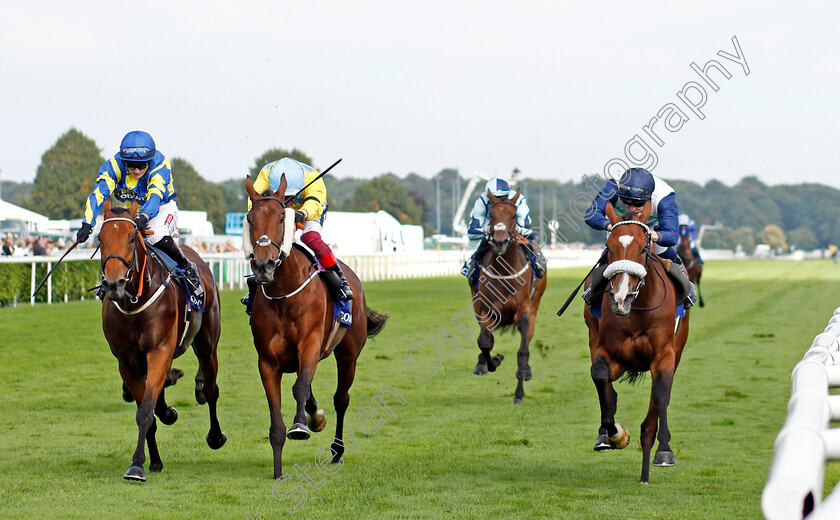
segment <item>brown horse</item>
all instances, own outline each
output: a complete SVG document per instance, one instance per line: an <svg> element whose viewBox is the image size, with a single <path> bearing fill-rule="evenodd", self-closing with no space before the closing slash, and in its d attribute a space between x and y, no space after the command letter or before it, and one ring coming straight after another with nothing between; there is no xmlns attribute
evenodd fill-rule
<svg viewBox="0 0 840 520"><path fill-rule="evenodd" d="M490 223L488 233L489 249L480 260L482 274L479 278L479 288L470 285L474 312L481 329L477 340L480 352L473 374L481 375L494 371L505 357L501 354L491 357L490 353L494 345L493 331L498 327L516 327L520 335L520 346L518 352L517 385L514 396L513 404L522 404L524 396L524 382L531 379L532 373L529 363L529 345L534 333L536 317L542 295L546 287L546 277L535 279L530 262L519 245L526 239L516 232L516 202L520 195L519 191L512 199L501 199L488 191Z"/></svg>
<svg viewBox="0 0 840 520"><path fill-rule="evenodd" d="M257 194L250 178L246 179L245 188L253 204L247 215L247 233L245 246L256 281L260 286L255 293L251 317L251 328L259 360L259 370L269 405L271 422L269 437L274 459L274 479L282 476L282 452L286 439L305 440L310 437L310 429L317 432L324 428L327 419L312 393L311 386L318 362L333 352L337 364L338 382L334 398L336 414L336 432L331 446L333 463L339 463L344 452L343 433L344 416L349 404L349 389L354 379L357 359L368 338L381 331L388 317L368 309L360 280L344 263L341 267L355 295L351 307L353 322L350 329L334 324L333 296L318 274L317 268L302 250L293 246L294 211L286 206L284 194L287 182L284 176L276 193ZM281 380L283 373L294 373L298 376L292 388L296 409L292 426L287 433L281 412Z"/></svg>
<svg viewBox="0 0 840 520"><path fill-rule="evenodd" d="M687 310L677 325L675 314L676 308L675 287L662 263L651 254L652 244L650 230L645 223L651 212L649 201L640 216L624 220L616 214L611 204L607 206L606 214L613 227L607 242L609 264L603 275L610 280L610 289L603 295L600 320L585 306L584 317L589 330L589 340L592 364L591 375L599 397L601 416L601 424L594 450L621 449L629 445L629 433L614 418L617 406L617 395L612 383L624 375L632 384L644 373L649 370L652 377L652 391L648 413L641 426L641 443L643 454L641 483L649 482L650 453L659 427L659 445L654 458L654 466L670 466L676 463L670 447L670 433L667 420L667 412L673 380L688 335L689 319Z"/></svg>
<svg viewBox="0 0 840 520"><path fill-rule="evenodd" d="M690 240L688 234L683 234L682 226L680 230L679 241L677 251L678 256L682 259L687 274L690 281L694 283L698 297L698 302L700 307L704 307L704 302L700 290L700 280L702 273L703 267L696 257L691 247Z"/></svg>
<svg viewBox="0 0 840 520"><path fill-rule="evenodd" d="M128 209L111 207L110 199L103 204L104 219L99 236L101 245L103 302L102 319L104 333L113 354L118 359L120 374L138 406L136 416L139 432L137 446L130 466L123 478L130 480L145 481L145 444L149 449L149 471L161 472L162 464L155 439L156 427L155 414L166 425L174 424L178 416L174 407L167 406L163 388L172 360L182 354L190 343L198 359L203 378L203 392L209 406L210 428L206 441L212 449L221 448L227 440L220 428L216 413L216 407L219 391L216 381L218 367L216 350L220 334L220 311L218 294L211 271L196 253L188 247L183 248L185 255L198 266L205 293L205 309L203 313L188 305L184 290L172 281L168 271L160 266L147 250L134 221L138 206L136 202Z"/></svg>

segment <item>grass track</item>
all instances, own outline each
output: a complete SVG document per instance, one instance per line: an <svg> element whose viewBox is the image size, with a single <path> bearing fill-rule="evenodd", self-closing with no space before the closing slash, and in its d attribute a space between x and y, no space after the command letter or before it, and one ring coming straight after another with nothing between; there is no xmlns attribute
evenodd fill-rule
<svg viewBox="0 0 840 520"><path fill-rule="evenodd" d="M477 356L475 322L465 317L472 338L450 358L438 358L432 339L468 304L469 292L461 277L368 283L366 289L369 305L393 316L380 336L363 350L351 395L350 418L362 408L375 406L372 398L387 384L406 400L402 406L391 396L385 398L394 414L369 436L352 423L358 451L347 451L344 465L328 476L313 468L319 451L328 446L335 424L331 401L336 377L333 360L321 364L312 389L328 415L327 429L306 442L287 441L283 469L294 475L293 466L306 467L319 489L295 477L274 486L276 496L306 489L306 501L293 516L337 519L556 518L761 518L759 500L772 456L773 441L785 418L791 370L839 304L840 270L831 262L708 262L702 285L706 308L692 310L691 334L675 381L669 414L677 466L651 469L651 485L638 485L642 457L636 443L650 393L648 376L636 387L620 384L617 419L631 430L631 447L621 451L593 453L599 415L596 392L590 379L586 331L578 302L560 320L554 314L586 269L551 270L533 341L547 346L532 349L533 380L526 384L526 405L513 408L516 337L497 337L495 350L508 357L497 372L480 378L470 374ZM222 292L223 336L220 346L220 420L229 442L220 451L209 450L204 440L209 423L206 408L194 404L190 378L198 365L190 352L174 363L188 374L166 396L181 414L175 426L159 425L158 440L165 469L141 485L122 480L136 442L134 406L121 402L119 373L101 332L99 303L90 301L0 309L0 519L137 517L155 519L285 517L301 494L282 502L273 497L267 411L249 328L236 291ZM411 357L415 372L430 372L439 360L438 371L426 380L411 376L403 362L406 349L420 342ZM284 379L284 415L290 418L292 377ZM840 478L840 466L827 466L826 494Z"/></svg>

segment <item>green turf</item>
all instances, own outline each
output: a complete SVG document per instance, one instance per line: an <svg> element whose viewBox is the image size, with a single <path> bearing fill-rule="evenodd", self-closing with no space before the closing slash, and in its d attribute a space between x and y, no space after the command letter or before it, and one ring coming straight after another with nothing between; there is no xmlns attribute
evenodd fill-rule
<svg viewBox="0 0 840 520"><path fill-rule="evenodd" d="M840 270L831 261L708 262L702 288L707 307L692 310L691 333L674 386L669 414L676 467L651 469L651 485L638 485L642 456L637 446L639 427L648 406L650 377L635 386L620 384L617 419L631 430L631 446L623 451L593 452L600 413L591 377L581 303L575 303L560 320L554 315L586 270L551 270L532 349L533 380L526 384L526 405L513 407L516 336L497 337L496 350L508 356L497 373L474 377L477 327L467 314L463 319L470 334L460 351L451 343L435 348L435 334L445 329L456 332L450 320L468 306L469 293L462 277L367 283L366 290L370 307L392 315L384 331L363 350L352 391L348 422L355 435L355 451L347 450L344 464L327 476L315 467L333 435L335 368L332 358L321 364L312 389L327 412L328 428L305 442L287 441L283 465L289 480L273 482L268 413L248 324L235 290L222 292L223 326L219 352L221 396L218 415L229 442L220 451L210 451L204 440L209 424L206 407L194 403L191 379L197 364L191 352L174 362L188 374L166 394L181 416L174 426L159 425L158 437L164 468L142 485L122 480L137 438L134 407L121 401L118 369L101 332L99 304L93 301L0 308L0 519L179 518L282 518L307 493L294 517L339 519L380 518L430 519L443 518L664 518L761 518L759 500L772 456L773 441L784 420L790 391L790 371L839 305ZM387 386L406 401L402 404L391 394L382 394L393 415L387 416L373 399ZM284 416L291 417L291 375L284 379ZM830 463L826 475L826 494L840 478L840 468ZM405 367L404 354L413 346L412 371L429 376L420 380ZM356 413L379 412L368 424L355 423ZM294 465L305 469L313 484L294 476Z"/></svg>

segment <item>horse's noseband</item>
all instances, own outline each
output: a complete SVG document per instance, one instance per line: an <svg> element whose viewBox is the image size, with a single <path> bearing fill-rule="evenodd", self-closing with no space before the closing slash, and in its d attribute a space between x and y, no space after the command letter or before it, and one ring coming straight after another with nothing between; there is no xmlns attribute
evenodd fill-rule
<svg viewBox="0 0 840 520"><path fill-rule="evenodd" d="M642 252L645 258L645 264L626 259L617 260L610 263L604 272L604 277L611 280L620 273L625 273L638 278L639 282L634 290L629 293L631 296L636 297L645 283L644 279L647 274L646 264L651 254L651 248L652 244L650 228L645 223L634 220L624 220L614 224L611 233L620 225L635 224L644 228L647 242ZM624 236L619 237L619 239L623 238Z"/></svg>

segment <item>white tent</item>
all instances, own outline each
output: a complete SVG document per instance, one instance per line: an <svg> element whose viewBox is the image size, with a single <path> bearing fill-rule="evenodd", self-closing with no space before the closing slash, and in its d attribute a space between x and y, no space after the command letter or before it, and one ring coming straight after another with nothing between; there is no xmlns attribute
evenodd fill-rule
<svg viewBox="0 0 840 520"><path fill-rule="evenodd" d="M34 232L40 230L46 229L49 218L45 216L10 203L0 199L0 220L20 220L26 222L29 231Z"/></svg>
<svg viewBox="0 0 840 520"><path fill-rule="evenodd" d="M422 226L401 225L398 220L385 211L379 211L375 213L363 213L330 211L323 227L322 237L335 251L338 256L360 254L367 254L385 252L394 252L401 253L422 251L423 247Z"/></svg>

